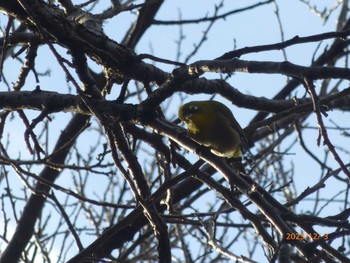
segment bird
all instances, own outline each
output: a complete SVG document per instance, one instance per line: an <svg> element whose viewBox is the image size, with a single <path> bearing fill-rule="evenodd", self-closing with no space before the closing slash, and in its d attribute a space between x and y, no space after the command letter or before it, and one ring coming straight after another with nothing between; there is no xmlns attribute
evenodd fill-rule
<svg viewBox="0 0 350 263"><path fill-rule="evenodd" d="M202 145L209 147L214 154L221 157L234 158L242 157L242 142L246 140L243 130L235 118L230 109L220 102L212 100L205 101L191 101L179 107L178 118L186 124L190 138Z"/></svg>

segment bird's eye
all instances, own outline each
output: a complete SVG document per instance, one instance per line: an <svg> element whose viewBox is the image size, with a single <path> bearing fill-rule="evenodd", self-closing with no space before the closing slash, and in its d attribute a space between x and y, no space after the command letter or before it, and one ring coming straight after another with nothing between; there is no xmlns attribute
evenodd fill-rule
<svg viewBox="0 0 350 263"><path fill-rule="evenodd" d="M189 111L192 112L194 112L198 110L198 107L193 105L190 105L189 107Z"/></svg>

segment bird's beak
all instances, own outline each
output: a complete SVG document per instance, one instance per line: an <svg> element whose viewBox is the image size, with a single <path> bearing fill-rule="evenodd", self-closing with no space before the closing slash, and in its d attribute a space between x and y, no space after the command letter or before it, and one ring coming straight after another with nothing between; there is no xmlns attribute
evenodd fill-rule
<svg viewBox="0 0 350 263"><path fill-rule="evenodd" d="M173 123L178 124L182 122L181 119L178 118L174 120Z"/></svg>

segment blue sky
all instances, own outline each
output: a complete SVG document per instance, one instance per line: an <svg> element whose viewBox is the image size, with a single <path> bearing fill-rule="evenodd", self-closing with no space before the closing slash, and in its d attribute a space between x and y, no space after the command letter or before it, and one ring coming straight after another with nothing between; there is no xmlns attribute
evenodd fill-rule
<svg viewBox="0 0 350 263"><path fill-rule="evenodd" d="M214 24L202 49L190 59L190 62L215 58L235 48L275 43L280 42L282 38L276 15L276 7L273 3L250 11L231 16ZM291 0L281 0L277 2L285 39L289 39L297 35L302 36L307 36L335 30L339 8L335 10L326 22L315 13L310 11L307 5L301 1ZM177 43L180 32L178 26L169 26L159 25L148 30L136 47L136 53L150 53L158 57L175 60L177 56ZM283 84L287 81L286 77L275 75L236 73L227 81L232 85L244 93L271 98L277 93ZM202 18L206 15L210 16L214 14L213 2L218 4L222 1L182 0L166 1L156 18L160 20L177 20L181 14L182 19ZM286 158L286 166L294 167L296 172L294 180L299 193L308 186L315 184L319 179L319 168L303 151L297 144L291 151L292 155ZM66 79L47 47L39 50L36 67L43 72L50 68L50 77L43 77L40 84L42 89L66 93L70 92ZM106 22L104 28L106 35L119 42L135 17L134 12L125 12L119 16ZM203 31L208 27L208 22L191 25L185 25L182 30L185 37L182 43L182 49L181 62L202 37ZM318 42L290 47L285 50L288 61L305 66L309 66ZM14 122L7 128L10 135L9 141L14 144L10 151L13 157L20 155L30 157L24 145L23 140L24 126L19 122ZM263 61L284 61L282 50L245 55L241 59ZM50 136L54 136L49 148L53 148L55 140L69 118L70 113L61 113L56 115L53 121ZM257 112L248 109L244 109L229 105L243 128ZM20 65L19 61L6 61L4 70L9 82L15 82L18 75ZM309 129L306 139L310 148L324 157L325 146L316 146L317 130ZM219 14L255 3L255 1L225 1L225 7L219 10ZM179 98L177 94L167 105L166 116L171 120L175 118L179 103ZM318 4L318 10L323 10L324 6L333 6L335 1L312 1L312 5ZM330 118L341 122L345 115L338 111L329 112ZM338 186L334 180L329 181L334 183L334 187L327 187L326 193L333 196L338 190ZM343 139L338 132L330 132L331 139L335 142L341 143ZM33 90L36 85L31 75L24 89ZM195 95L187 97L186 101L197 99L207 99L207 95ZM158 67L170 72L174 67L165 64L155 63ZM330 41L323 41L316 54L320 54ZM295 96L303 96L305 91L302 87L295 91ZM315 117L311 116L307 122L312 126L316 125ZM314 208L305 203L301 208L304 212ZM285 142L284 147L296 139L294 134ZM219 74L204 74L208 78L220 78ZM117 89L107 98L115 99L118 94ZM58 182L64 186L70 182L60 178ZM13 184L20 186L21 182L13 176ZM7 21L1 14L0 19L2 27ZM7 91L6 86L0 83L0 91ZM90 147L81 139L80 147ZM334 214L342 208L333 206ZM344 162L348 162L348 156L342 155ZM68 57L62 49L58 48L62 55ZM39 113L33 112L28 115L34 117ZM96 71L102 69L96 65ZM99 189L91 189L95 193ZM0 229L2 223L0 218Z"/></svg>

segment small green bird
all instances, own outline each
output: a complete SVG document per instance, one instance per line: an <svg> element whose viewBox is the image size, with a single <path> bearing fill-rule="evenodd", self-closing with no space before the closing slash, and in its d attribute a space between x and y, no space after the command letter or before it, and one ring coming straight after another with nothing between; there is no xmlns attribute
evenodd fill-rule
<svg viewBox="0 0 350 263"><path fill-rule="evenodd" d="M242 140L244 133L241 127L234 117L230 109L220 102L214 101L192 101L181 106L178 113L179 119L186 123L190 136L194 141L211 148L211 151L218 156L232 158L237 158L242 156L241 148L242 144Z"/></svg>

